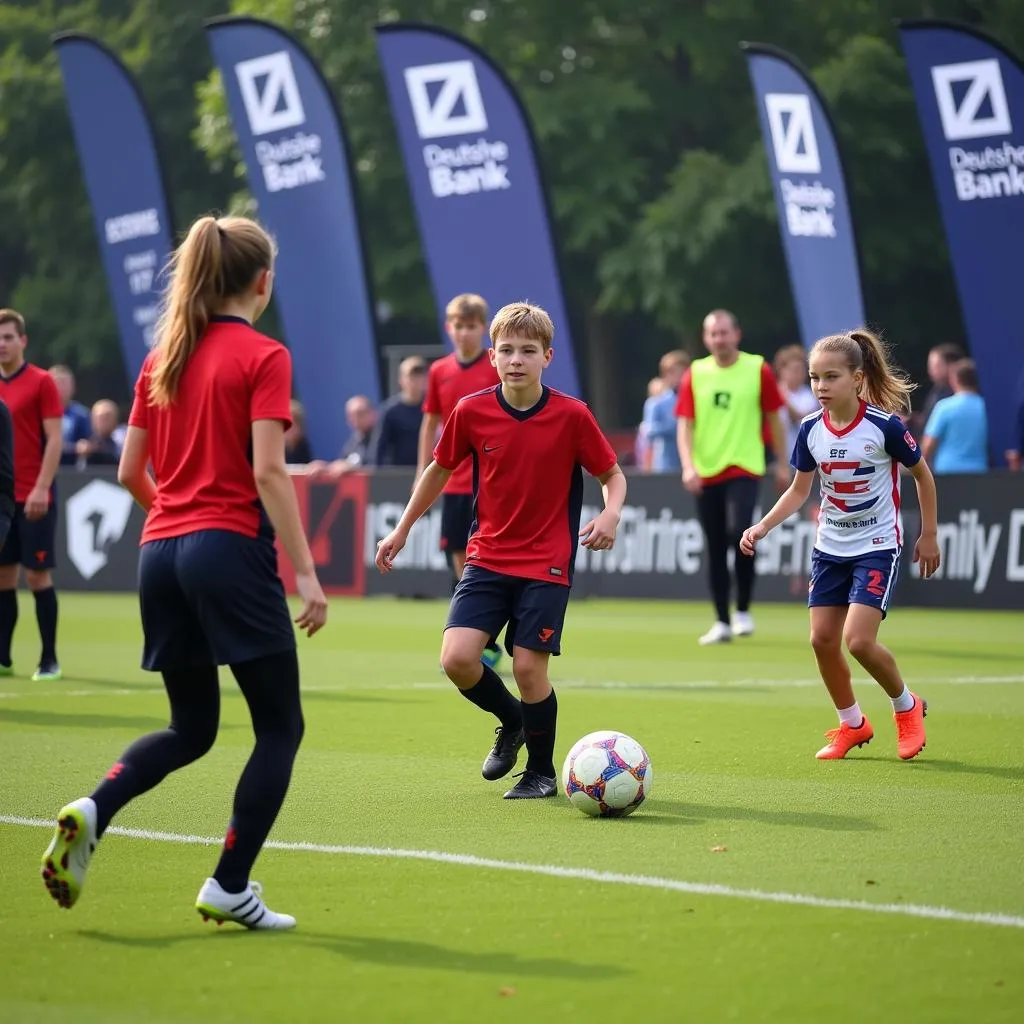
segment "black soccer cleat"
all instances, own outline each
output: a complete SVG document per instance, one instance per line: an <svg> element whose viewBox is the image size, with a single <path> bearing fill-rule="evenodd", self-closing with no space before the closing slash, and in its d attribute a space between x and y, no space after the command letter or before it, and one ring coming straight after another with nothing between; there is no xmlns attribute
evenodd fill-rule
<svg viewBox="0 0 1024 1024"><path fill-rule="evenodd" d="M513 731L500 726L495 730L496 738L493 748L482 765L482 775L485 780L492 781L499 779L507 775L515 766L519 751L526 740L522 728Z"/></svg>
<svg viewBox="0 0 1024 1024"><path fill-rule="evenodd" d="M513 788L504 794L504 799L531 799L552 797L556 796L557 790L555 778L547 777L527 769L519 776L519 780Z"/></svg>

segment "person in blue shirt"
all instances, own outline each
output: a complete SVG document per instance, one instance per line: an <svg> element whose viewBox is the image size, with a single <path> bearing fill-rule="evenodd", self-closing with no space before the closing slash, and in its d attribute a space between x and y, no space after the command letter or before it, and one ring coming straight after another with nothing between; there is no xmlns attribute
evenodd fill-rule
<svg viewBox="0 0 1024 1024"><path fill-rule="evenodd" d="M978 390L978 379L974 360L964 359L953 365L950 379L954 394L936 403L926 423L922 443L922 453L936 474L971 473L983 473L989 470L988 429L986 405Z"/></svg>
<svg viewBox="0 0 1024 1024"><path fill-rule="evenodd" d="M646 442L650 447L650 470L656 473L681 473L682 468L676 441L677 424L675 410L679 385L690 363L690 356L684 350L674 350L663 355L659 363L659 375L665 385L663 392L645 403L643 428Z"/></svg>
<svg viewBox="0 0 1024 1024"><path fill-rule="evenodd" d="M67 366L58 364L51 367L49 372L57 387L63 405L62 428L63 445L60 465L75 465L78 459L77 442L88 440L92 435L91 411L81 403L74 401L75 381L73 373Z"/></svg>

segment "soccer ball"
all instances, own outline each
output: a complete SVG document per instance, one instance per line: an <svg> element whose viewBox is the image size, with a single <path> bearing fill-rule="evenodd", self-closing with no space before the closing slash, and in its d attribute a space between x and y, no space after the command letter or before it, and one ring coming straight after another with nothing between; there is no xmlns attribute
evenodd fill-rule
<svg viewBox="0 0 1024 1024"><path fill-rule="evenodd" d="M650 793L653 771L649 756L641 745L628 735L614 731L600 731L587 734L573 746L565 759L562 771L562 786L567 797L572 804L588 815L604 817L619 817L631 814Z"/></svg>

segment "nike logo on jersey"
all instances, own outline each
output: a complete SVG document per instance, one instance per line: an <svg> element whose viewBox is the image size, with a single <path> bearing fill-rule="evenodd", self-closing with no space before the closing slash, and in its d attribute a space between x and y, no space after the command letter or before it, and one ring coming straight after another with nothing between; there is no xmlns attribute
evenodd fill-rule
<svg viewBox="0 0 1024 1024"><path fill-rule="evenodd" d="M489 446L485 444L483 447L483 453L489 453L494 451L501 447L501 445L497 445Z"/></svg>

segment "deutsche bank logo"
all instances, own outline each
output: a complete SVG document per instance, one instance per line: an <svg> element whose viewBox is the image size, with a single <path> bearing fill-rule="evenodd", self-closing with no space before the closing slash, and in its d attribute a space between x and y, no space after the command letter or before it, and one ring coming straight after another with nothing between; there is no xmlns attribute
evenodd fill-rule
<svg viewBox="0 0 1024 1024"><path fill-rule="evenodd" d="M1012 128L1005 91L998 60L992 58L976 61L932 67L931 74L944 135L947 141L953 141L1009 134ZM956 85L966 86L966 90L955 90ZM958 103L956 92L961 92Z"/></svg>
<svg viewBox="0 0 1024 1024"><path fill-rule="evenodd" d="M405 80L418 134L421 140L487 131L488 123L473 62L466 60L406 68L404 72Z"/></svg>
<svg viewBox="0 0 1024 1024"><path fill-rule="evenodd" d="M777 168L780 173L817 174L822 172L809 97L805 94L784 94L770 93L765 95L765 103Z"/></svg>
<svg viewBox="0 0 1024 1024"><path fill-rule="evenodd" d="M240 62L234 66L251 132L254 137L302 125L305 120L303 105L289 55L285 50Z"/></svg>

